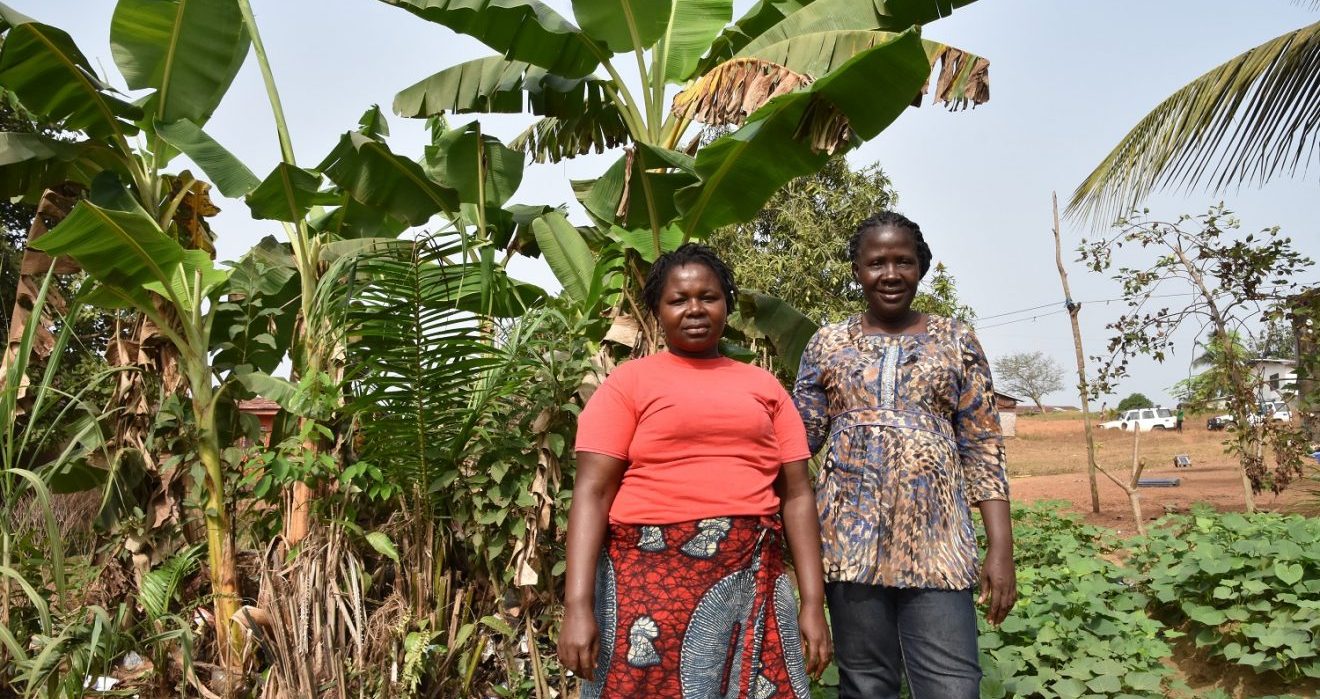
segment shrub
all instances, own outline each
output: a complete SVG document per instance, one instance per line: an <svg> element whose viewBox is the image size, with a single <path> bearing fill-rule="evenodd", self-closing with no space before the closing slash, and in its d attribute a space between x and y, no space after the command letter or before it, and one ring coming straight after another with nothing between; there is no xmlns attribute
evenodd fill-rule
<svg viewBox="0 0 1320 699"><path fill-rule="evenodd" d="M1121 412L1132 409L1146 408L1150 408L1154 406L1153 402L1142 393L1133 393L1121 400L1116 409Z"/></svg>
<svg viewBox="0 0 1320 699"><path fill-rule="evenodd" d="M1275 671L1287 679L1320 678L1320 519L1264 513L1245 516L1237 513L1219 514L1205 507L1194 509L1191 515L1165 518L1134 546L1130 561L1144 572L1145 586L1156 605L1155 611L1186 627L1198 647L1207 648L1212 655L1261 671Z"/></svg>

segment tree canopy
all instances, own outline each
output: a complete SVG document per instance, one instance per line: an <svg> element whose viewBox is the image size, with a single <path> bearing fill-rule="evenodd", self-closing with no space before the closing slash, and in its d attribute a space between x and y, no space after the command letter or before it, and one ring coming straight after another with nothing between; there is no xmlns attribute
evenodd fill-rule
<svg viewBox="0 0 1320 699"><path fill-rule="evenodd" d="M995 361L995 377L999 384L1007 390L1029 397L1037 406L1038 411L1043 412L1042 399L1044 395L1063 388L1063 370L1054 359L1039 351L1009 354Z"/></svg>

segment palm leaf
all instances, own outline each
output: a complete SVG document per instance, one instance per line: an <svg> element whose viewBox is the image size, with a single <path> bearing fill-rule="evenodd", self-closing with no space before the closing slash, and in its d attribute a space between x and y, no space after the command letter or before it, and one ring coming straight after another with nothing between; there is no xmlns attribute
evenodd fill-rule
<svg viewBox="0 0 1320 699"><path fill-rule="evenodd" d="M1108 221L1140 202L1153 190L1171 186L1186 189L1202 184L1217 191L1233 184L1262 184L1282 173L1293 174L1316 157L1320 121L1320 22L1278 37L1237 56L1195 79L1162 102L1134 127L1075 191L1067 209L1069 215L1080 215L1093 221Z"/></svg>
<svg viewBox="0 0 1320 699"><path fill-rule="evenodd" d="M185 579L196 570L204 550L199 544L185 548L158 567L144 574L140 585L139 600L152 619L161 619L168 613L170 604L174 600L176 591Z"/></svg>
<svg viewBox="0 0 1320 699"><path fill-rule="evenodd" d="M339 271L352 275L352 284L331 283L345 312L343 327L349 342L347 366L356 368L349 378L355 397L348 409L359 414L364 440L361 458L386 470L394 483L418 485L424 496L457 475L456 458L466 444L483 396L473 388L503 365L505 348L496 348L482 328L488 317L463 309L474 295L487 296L486 285L496 293L520 293L515 285L500 284L501 271L485 266L451 262L465 253L462 241L423 238L414 244L400 244L363 255L350 263L338 264L328 276L334 283ZM509 303L491 298L491 305Z"/></svg>

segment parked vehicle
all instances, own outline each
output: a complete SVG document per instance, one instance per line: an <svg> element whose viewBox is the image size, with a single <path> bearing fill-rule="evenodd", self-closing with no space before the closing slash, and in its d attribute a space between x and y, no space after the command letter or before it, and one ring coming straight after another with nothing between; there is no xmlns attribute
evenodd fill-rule
<svg viewBox="0 0 1320 699"><path fill-rule="evenodd" d="M1153 408L1132 409L1124 412L1118 419L1101 423L1100 427L1106 429L1118 429L1129 431L1136 429L1145 432L1155 429L1166 430L1177 429L1177 419L1175 414L1172 410L1162 407Z"/></svg>
<svg viewBox="0 0 1320 699"><path fill-rule="evenodd" d="M1291 422L1292 415L1290 409L1284 401L1262 401L1257 408L1257 412L1248 417L1251 425L1260 425L1264 420ZM1234 424L1235 420L1232 414L1223 414L1210 417L1207 421L1207 430L1222 430Z"/></svg>

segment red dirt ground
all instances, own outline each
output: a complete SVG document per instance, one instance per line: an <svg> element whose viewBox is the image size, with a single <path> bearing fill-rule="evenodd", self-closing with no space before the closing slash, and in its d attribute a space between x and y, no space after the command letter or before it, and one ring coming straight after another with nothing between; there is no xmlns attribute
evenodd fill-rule
<svg viewBox="0 0 1320 699"><path fill-rule="evenodd" d="M1086 450L1081 419L1036 419L1022 416L1018 422L1018 437L1006 440L1012 500L1021 504L1043 499L1066 500L1091 523L1112 528L1119 534L1133 533L1132 510L1125 492L1103 474L1097 474L1100 498L1100 513L1092 513L1090 489L1086 473ZM1178 487L1139 489L1143 518L1150 521L1170 512L1186 511L1193 503L1204 502L1222 510L1242 510L1244 497L1240 472L1233 458L1222 452L1223 432L1207 432L1202 424L1189 422L1182 433L1143 433L1140 456L1146 463L1142 478L1179 478ZM1268 492L1256 494L1256 509L1313 513L1320 504L1320 491L1315 480L1302 478L1278 496ZM1099 464L1124 481L1130 477L1132 434L1113 431L1096 431ZM1181 453L1192 456L1191 468L1172 468L1172 456Z"/></svg>

